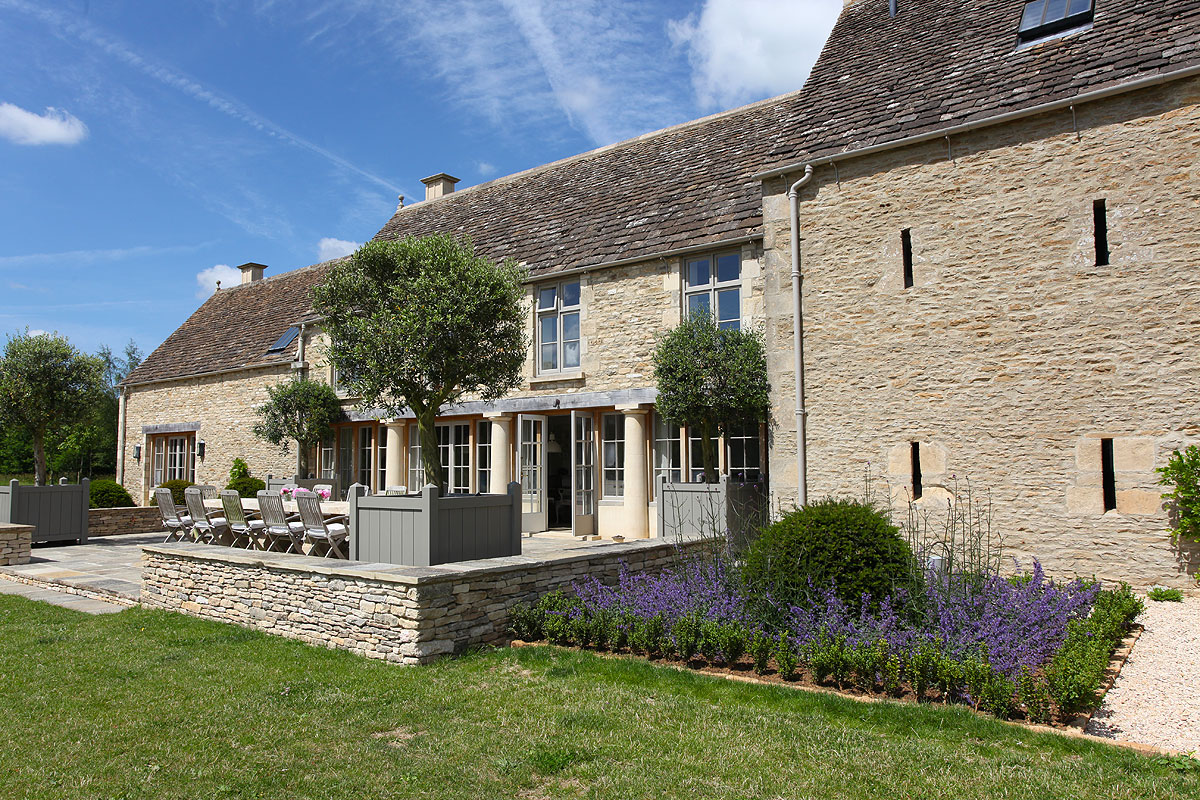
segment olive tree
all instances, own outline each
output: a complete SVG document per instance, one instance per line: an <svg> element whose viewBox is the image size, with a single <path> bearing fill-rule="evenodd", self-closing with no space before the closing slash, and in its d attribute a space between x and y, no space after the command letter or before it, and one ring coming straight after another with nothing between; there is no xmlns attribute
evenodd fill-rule
<svg viewBox="0 0 1200 800"><path fill-rule="evenodd" d="M444 493L446 485L435 430L435 419L443 408L468 397L485 401L496 400L519 385L528 344L522 268L511 260L498 263L477 255L470 240L444 235L367 243L347 260L334 265L325 281L314 289L314 305L330 337L329 358L361 407L398 415L409 409L416 418L426 479Z"/></svg>
<svg viewBox="0 0 1200 800"><path fill-rule="evenodd" d="M288 451L290 441L296 441L298 446L297 470L300 476L307 475L307 458L310 449L331 434L333 422L337 420L341 410L340 401L334 389L324 383L306 378L296 378L267 388L269 401L255 410L259 419L252 429L255 436Z"/></svg>
<svg viewBox="0 0 1200 800"><path fill-rule="evenodd" d="M653 359L654 371L658 392L656 403L658 412L675 424L685 425L701 434L704 482L717 482L716 436L730 433L736 426L765 421L770 409L770 389L767 373L765 345L761 332L719 328L710 314L699 310L659 338Z"/></svg>
<svg viewBox="0 0 1200 800"><path fill-rule="evenodd" d="M80 352L64 337L49 333L31 334L27 329L25 333L9 337L0 360L0 425L23 431L32 442L36 485L45 485L47 480L46 436L88 419L93 413L95 404L104 391L103 375L104 367L99 359Z"/></svg>

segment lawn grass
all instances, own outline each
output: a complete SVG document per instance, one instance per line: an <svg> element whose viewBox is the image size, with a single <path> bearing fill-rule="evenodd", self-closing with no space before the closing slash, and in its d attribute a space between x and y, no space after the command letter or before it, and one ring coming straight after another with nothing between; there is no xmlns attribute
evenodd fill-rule
<svg viewBox="0 0 1200 800"><path fill-rule="evenodd" d="M780 687L746 685L643 663L545 647L481 651L424 668L397 667L216 623L141 608L95 617L14 597L0 595L0 798L388 798L602 797L607 798L1172 798L1200 796L1200 776L1179 772L1125 749L1016 728L955 708L927 708L891 703L864 703Z"/></svg>

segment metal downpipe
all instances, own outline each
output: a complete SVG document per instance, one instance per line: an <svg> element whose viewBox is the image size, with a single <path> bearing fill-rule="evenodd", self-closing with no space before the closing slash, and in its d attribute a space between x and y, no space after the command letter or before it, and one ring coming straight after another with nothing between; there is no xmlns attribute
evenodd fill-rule
<svg viewBox="0 0 1200 800"><path fill-rule="evenodd" d="M806 416L804 375L803 344L802 279L800 268L799 203L799 190L811 180L814 168L809 164L804 166L804 176L790 186L788 193L790 212L790 223L791 275L793 299L794 364L796 406L795 411L796 422L797 496L797 505L807 506Z"/></svg>

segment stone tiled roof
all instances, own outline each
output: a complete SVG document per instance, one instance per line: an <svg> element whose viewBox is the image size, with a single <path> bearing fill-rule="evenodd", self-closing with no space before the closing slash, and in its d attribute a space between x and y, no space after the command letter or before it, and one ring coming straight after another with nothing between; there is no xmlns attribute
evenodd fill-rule
<svg viewBox="0 0 1200 800"><path fill-rule="evenodd" d="M479 251L493 258L512 257L527 264L535 275L657 254L668 250L760 234L761 194L752 174L809 157L823 156L1017 110L1197 62L1200 0L1098 0L1093 29L1019 49L1016 32L1025 0L899 0L899 15L890 18L887 0L858 0L843 11L803 91L588 153L397 211L376 238L442 233L471 234Z"/></svg>
<svg viewBox="0 0 1200 800"><path fill-rule="evenodd" d="M268 353L269 349L290 326L311 317L311 289L321 280L334 260L283 273L250 283L218 290L128 376L124 383L131 384L151 382L204 373L294 360L298 342L294 341L280 352Z"/></svg>
<svg viewBox="0 0 1200 800"><path fill-rule="evenodd" d="M471 235L480 253L495 258L512 257L528 265L534 275L652 256L671 250L761 235L761 185L751 177L757 172L995 116L1200 63L1200 0L1097 0L1093 28L1030 46L1018 47L1017 28L1025 0L898 0L899 15L890 18L887 0L857 0L843 11L803 90L624 142L402 209L383 226L376 239L440 232ZM264 362L266 350L287 326L310 313L309 291L326 265L315 266L216 293L128 379L134 383Z"/></svg>

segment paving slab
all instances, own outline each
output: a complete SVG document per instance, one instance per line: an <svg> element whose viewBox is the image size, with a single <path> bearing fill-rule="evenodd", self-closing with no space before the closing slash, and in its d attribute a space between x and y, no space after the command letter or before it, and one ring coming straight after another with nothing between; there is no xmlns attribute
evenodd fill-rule
<svg viewBox="0 0 1200 800"><path fill-rule="evenodd" d="M91 614L102 614L117 613L124 610L127 606L32 585L21 583L0 577L0 594L17 595L31 600L38 601Z"/></svg>

